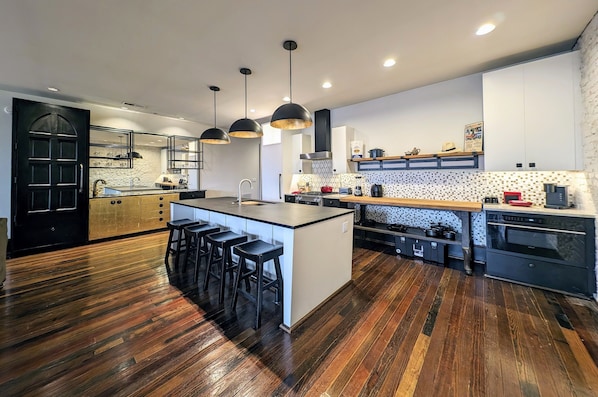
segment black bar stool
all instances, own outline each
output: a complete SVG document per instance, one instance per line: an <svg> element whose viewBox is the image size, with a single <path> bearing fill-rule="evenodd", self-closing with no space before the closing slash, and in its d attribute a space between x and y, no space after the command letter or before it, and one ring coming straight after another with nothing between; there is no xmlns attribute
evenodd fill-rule
<svg viewBox="0 0 598 397"><path fill-rule="evenodd" d="M242 244L236 245L233 249L234 253L239 256L239 263L236 270L233 289L232 310L236 308L238 292L242 293L251 300L256 303L256 312L255 329L261 327L261 314L263 298L263 291L272 287L276 287L276 302L282 306L283 298L283 281L279 259L283 252L283 246L270 244L260 240L254 240ZM243 291L240 287L241 280L247 280L253 276L257 278L257 289L256 296L251 295L249 292ZM271 280L264 276L263 272L264 263L270 260L274 260L276 279ZM246 259L255 262L255 269L247 269Z"/></svg>
<svg viewBox="0 0 598 397"><path fill-rule="evenodd" d="M183 219L173 220L167 222L167 228L170 230L168 242L166 249L165 257L164 261L168 274L170 271L168 260L171 253L175 256L174 266L175 270L178 269L178 264L180 255L181 247L182 249L181 243L184 239L182 233L184 227L198 224L200 222L185 218ZM176 243L176 248L172 248L172 245ZM177 231L176 240L175 237L175 231Z"/></svg>
<svg viewBox="0 0 598 397"><path fill-rule="evenodd" d="M238 265L233 262L231 249L234 245L242 243L247 241L248 237L244 235L238 234L231 231L224 231L207 235L204 237L210 245L210 253L208 257L208 262L204 286L204 290L208 289L210 274L220 279L219 298L219 303L223 303L224 299L225 277L227 271L230 272L232 282L232 270ZM212 273L212 267L216 262L220 262L220 270L218 274ZM221 248L222 255L218 257L218 249Z"/></svg>
<svg viewBox="0 0 598 397"><path fill-rule="evenodd" d="M192 246L195 246L195 256L194 261L195 265L194 270L194 282L196 283L198 279L198 271L202 257L207 257L209 253L208 244L205 238L206 235L218 232L221 230L218 226L217 226L204 223L196 225L184 227L184 231L186 246L190 248L186 250L183 259L183 271L185 271L189 256L189 252Z"/></svg>

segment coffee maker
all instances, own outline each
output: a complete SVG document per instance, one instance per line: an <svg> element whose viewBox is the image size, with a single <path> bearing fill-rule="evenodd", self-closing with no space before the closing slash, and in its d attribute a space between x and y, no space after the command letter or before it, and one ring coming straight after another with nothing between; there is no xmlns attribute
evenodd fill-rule
<svg viewBox="0 0 598 397"><path fill-rule="evenodd" d="M568 186L552 184L544 184L544 189L546 196L546 201L545 208L560 209L568 208L572 206L572 204L569 199Z"/></svg>

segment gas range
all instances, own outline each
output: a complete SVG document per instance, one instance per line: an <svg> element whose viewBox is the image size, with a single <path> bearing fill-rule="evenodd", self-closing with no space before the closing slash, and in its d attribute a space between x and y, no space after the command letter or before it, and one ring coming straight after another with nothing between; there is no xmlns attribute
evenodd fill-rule
<svg viewBox="0 0 598 397"><path fill-rule="evenodd" d="M334 192L325 193L314 191L312 192L304 192L297 195L295 199L295 203L308 205L323 206L323 197L327 195L339 194Z"/></svg>

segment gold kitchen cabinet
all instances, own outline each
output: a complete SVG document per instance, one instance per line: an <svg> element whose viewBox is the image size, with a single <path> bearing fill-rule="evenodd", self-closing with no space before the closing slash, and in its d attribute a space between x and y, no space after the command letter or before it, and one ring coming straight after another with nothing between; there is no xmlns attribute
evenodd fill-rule
<svg viewBox="0 0 598 397"><path fill-rule="evenodd" d="M170 218L170 202L179 199L179 193L166 193L168 194L152 195L148 195L140 196L140 202L141 214L140 218L139 231L145 231L154 230L166 227L166 223Z"/></svg>
<svg viewBox="0 0 598 397"><path fill-rule="evenodd" d="M89 240L92 240L111 237L138 232L141 212L139 196L125 196L121 197L96 198L90 200L89 209Z"/></svg>

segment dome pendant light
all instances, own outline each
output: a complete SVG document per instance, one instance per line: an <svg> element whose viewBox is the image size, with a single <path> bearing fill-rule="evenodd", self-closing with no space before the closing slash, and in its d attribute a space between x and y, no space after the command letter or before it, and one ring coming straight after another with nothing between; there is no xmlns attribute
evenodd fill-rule
<svg viewBox="0 0 598 397"><path fill-rule="evenodd" d="M276 109L272 116L270 125L275 128L287 130L293 130L307 128L313 124L310 113L304 106L292 102L292 69L291 54L297 47L297 42L290 40L288 40L283 43L283 48L289 51L289 94L290 102L282 105Z"/></svg>
<svg viewBox="0 0 598 397"><path fill-rule="evenodd" d="M214 144L228 144L231 142L229 137L227 133L223 130L216 127L216 92L220 90L220 88L216 86L212 86L208 87L214 92L214 127L206 130L202 133L199 139L201 143Z"/></svg>
<svg viewBox="0 0 598 397"><path fill-rule="evenodd" d="M245 76L245 118L235 121L231 126L229 130L229 135L238 138L258 138L263 136L263 131L261 125L254 120L247 118L247 75L249 75L253 72L247 68L241 68L239 72Z"/></svg>

